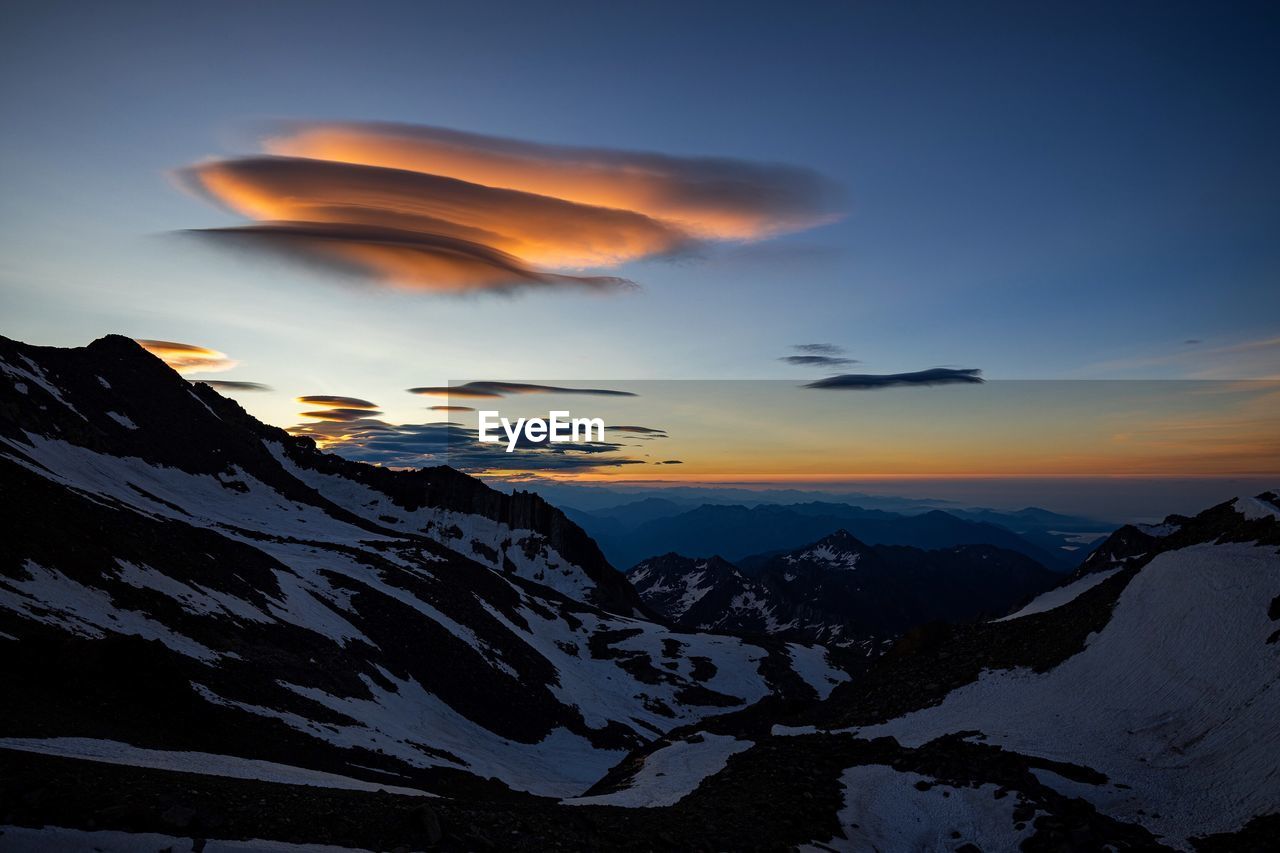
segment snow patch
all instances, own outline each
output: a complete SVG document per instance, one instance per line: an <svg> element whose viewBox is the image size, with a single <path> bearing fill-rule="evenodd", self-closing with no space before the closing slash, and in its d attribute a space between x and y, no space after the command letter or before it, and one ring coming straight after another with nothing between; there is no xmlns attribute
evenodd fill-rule
<svg viewBox="0 0 1280 853"><path fill-rule="evenodd" d="M1012 815L1017 805L1017 796L995 797L997 786L990 784L973 787L952 787L915 773L901 772L884 765L861 765L846 770L841 777L846 802L837 815L845 838L837 838L802 849L852 851L931 851L954 850L969 844L983 850L1011 851L1019 849L1020 842L1035 830L1028 820L1019 830Z"/></svg>
<svg viewBox="0 0 1280 853"><path fill-rule="evenodd" d="M127 429L134 430L138 429L137 424L133 422L130 418L123 414L113 411L107 411L106 414L119 424Z"/></svg>
<svg viewBox="0 0 1280 853"><path fill-rule="evenodd" d="M318 689L281 683L296 693L354 721L355 725L320 724L293 713L228 700L201 686L197 690L211 701L280 720L289 726L341 748L361 747L385 753L416 767L456 767L484 778L496 777L514 789L546 796L565 797L588 788L622 757L623 751L597 749L587 740L563 728L555 728L539 742L530 744L508 740L473 722L414 681L399 679L382 669L381 675L393 684L392 690L383 688L366 676L362 676L372 698L334 696ZM425 752L421 747L446 751L459 758L461 764L442 755Z"/></svg>
<svg viewBox="0 0 1280 853"><path fill-rule="evenodd" d="M24 355L19 355L25 364L25 368L0 360L0 371L10 377L16 384L24 384L19 393L27 394L27 388L23 380L39 387L55 400L78 416L83 420L88 420L71 403L67 401L58 387L54 385L42 367L32 360Z"/></svg>
<svg viewBox="0 0 1280 853"><path fill-rule="evenodd" d="M792 668L802 679L817 691L820 699L827 699L836 685L850 680L850 676L843 671L832 666L829 661L827 650L821 646L805 646L794 643L787 643L787 649L792 661Z"/></svg>
<svg viewBox="0 0 1280 853"><path fill-rule="evenodd" d="M627 788L612 793L562 800L565 805L603 805L636 808L644 808L672 806L697 789L704 780L724 769L730 757L753 746L753 742L740 740L731 736L710 734L700 732L661 748L646 756L643 764L631 779Z"/></svg>
<svg viewBox="0 0 1280 853"><path fill-rule="evenodd" d="M860 555L856 552L837 550L828 545L821 545L807 550L799 554L786 555L784 559L789 564L793 564L807 560L826 564L830 568L845 570L855 570Z"/></svg>
<svg viewBox="0 0 1280 853"><path fill-rule="evenodd" d="M1233 509L1240 514L1247 520L1280 519L1280 509L1267 501L1257 497L1249 497L1243 496L1236 499L1233 504Z"/></svg>
<svg viewBox="0 0 1280 853"><path fill-rule="evenodd" d="M214 662L219 655L196 641L174 632L140 612L120 608L105 590L85 585L55 570L46 568L29 560L23 564L29 579L21 580L0 576L0 608L11 610L31 620L56 627L84 637L101 638L108 632L159 640L171 650L204 662Z"/></svg>
<svg viewBox="0 0 1280 853"><path fill-rule="evenodd" d="M1114 568L1089 574L1066 585L1041 594L1019 610L1012 614L992 621L997 622L1004 622L1052 610L1074 601L1080 595L1118 573L1121 568Z"/></svg>

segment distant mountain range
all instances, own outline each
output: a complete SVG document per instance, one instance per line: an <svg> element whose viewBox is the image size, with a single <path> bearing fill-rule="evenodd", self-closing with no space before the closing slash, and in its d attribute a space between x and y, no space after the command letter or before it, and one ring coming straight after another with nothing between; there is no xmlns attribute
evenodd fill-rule
<svg viewBox="0 0 1280 853"><path fill-rule="evenodd" d="M744 570L719 557L689 558L673 553L641 561L627 575L646 603L673 623L692 630L710 630L744 634L763 634L875 652L883 643L916 626L935 621L967 621L983 616L1004 615L1012 606L1055 585L1061 579L1024 554L990 545L961 545L935 550L889 545L868 546L843 529L798 549L748 561L752 567Z"/></svg>
<svg viewBox="0 0 1280 853"><path fill-rule="evenodd" d="M1069 571L1081 561L1091 543L1104 537L1107 529L1098 521L1068 517L1033 508L1009 514L989 510L946 512L937 509L910 514L825 502L747 506L706 504L689 510L665 500L653 498L591 511L566 509L566 513L597 541L612 564L627 567L653 555L672 552L689 555L715 554L731 561L759 560L761 555L793 549L843 529L868 545L905 545L928 549L950 548L961 545L989 545L1023 554L1052 570Z"/></svg>

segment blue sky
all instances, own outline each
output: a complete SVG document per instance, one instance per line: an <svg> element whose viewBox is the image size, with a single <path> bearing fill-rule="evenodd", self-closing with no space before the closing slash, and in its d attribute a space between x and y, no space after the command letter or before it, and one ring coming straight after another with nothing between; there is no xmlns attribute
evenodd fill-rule
<svg viewBox="0 0 1280 853"><path fill-rule="evenodd" d="M396 420L422 418L422 403L402 389L464 378L814 378L777 360L796 342L838 343L870 373L908 371L944 365L981 368L989 378L1258 377L1279 375L1280 169L1280 13L1264 4L751 4L309 4L5 4L0 104L3 108L0 292L4 334L37 343L73 345L110 332L213 346L242 363L220 378L267 382L279 393L240 398L252 412L285 426L299 394L348 394L375 400ZM642 285L633 293L589 296L573 290L442 297L336 282L292 266L223 252L171 232L239 222L174 185L170 173L204 159L256 152L252 121L278 118L397 121L539 142L785 163L815 170L844 186L846 216L835 223L744 246L716 245L697 258L636 262L614 271Z"/></svg>

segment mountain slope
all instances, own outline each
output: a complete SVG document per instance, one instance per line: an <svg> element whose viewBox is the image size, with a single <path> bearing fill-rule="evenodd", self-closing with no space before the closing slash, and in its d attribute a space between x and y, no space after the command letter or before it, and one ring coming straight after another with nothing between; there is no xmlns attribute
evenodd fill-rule
<svg viewBox="0 0 1280 853"><path fill-rule="evenodd" d="M779 694L814 695L783 645L673 632L640 618L646 611L635 592L573 523L534 495L502 495L453 470L385 471L318 452L312 443L259 423L206 386L189 384L131 341L110 337L73 351L0 341L0 493L12 530L0 543L0 660L9 697L0 714L0 736L25 739L90 738L95 749L195 750L428 790L526 791L563 797L585 789L630 749L670 728Z"/></svg>
<svg viewBox="0 0 1280 853"><path fill-rule="evenodd" d="M788 850L808 843L823 850L1272 850L1280 825L1280 500L1274 492L1240 498L1164 525L1119 530L1078 573L1006 618L917 627L851 678L832 669L823 648L671 630L587 600L612 582L555 545L555 522L497 508L493 517L448 504L438 495L473 491L466 481L356 472L251 421L237 408L120 343L61 353L5 343L0 362L0 495L8 524L0 548L0 848L226 849L224 843L455 850ZM926 571L895 549L834 540L799 549L748 582L780 572L823 579L868 577L878 559L899 571ZM507 567L501 557L535 534L546 547ZM568 568L560 589L535 581ZM115 395L94 398L83 379ZM492 500L477 487L470 508ZM446 484L428 500L423 482ZM446 519L464 535L439 533Z"/></svg>

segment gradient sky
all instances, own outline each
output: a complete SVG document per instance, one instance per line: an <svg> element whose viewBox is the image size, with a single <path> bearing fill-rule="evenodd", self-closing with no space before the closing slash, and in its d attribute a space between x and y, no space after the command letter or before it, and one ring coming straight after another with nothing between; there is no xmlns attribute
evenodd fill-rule
<svg viewBox="0 0 1280 853"><path fill-rule="evenodd" d="M297 422L296 395L347 395L377 402L391 422L422 421L427 402L403 389L460 379L815 379L825 374L780 362L798 342L834 342L868 374L949 366L980 368L989 379L1280 377L1280 13L1273 4L750 4L394 4L77 4L5 3L1 63L0 333L38 344L79 345L108 332L209 346L240 362L214 378L268 383L276 392L235 395L252 413L282 426ZM714 244L690 258L640 260L602 271L638 282L636 291L596 294L570 288L447 297L337 281L316 271L212 246L174 232L245 223L179 186L176 172L209 159L260 153L256 123L278 119L404 122L550 144L733 158L812 169L844 188L843 218L769 240Z"/></svg>

